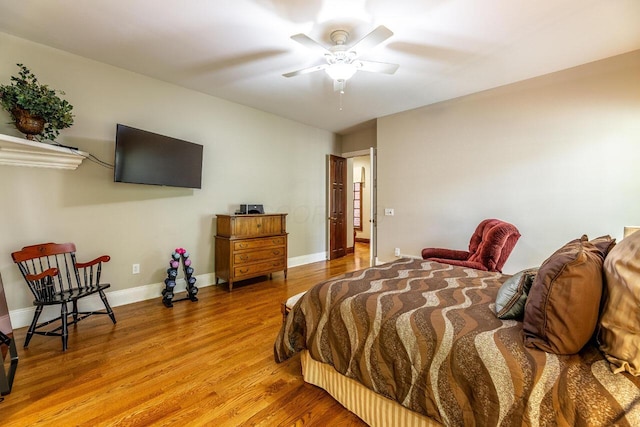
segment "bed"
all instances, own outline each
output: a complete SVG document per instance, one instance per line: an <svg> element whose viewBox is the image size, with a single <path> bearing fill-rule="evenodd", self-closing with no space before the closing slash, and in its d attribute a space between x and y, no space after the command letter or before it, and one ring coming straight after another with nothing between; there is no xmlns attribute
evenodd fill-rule
<svg viewBox="0 0 640 427"><path fill-rule="evenodd" d="M371 425L415 425L488 426L607 425L640 426L640 377L624 372L615 373L593 338L576 354L556 354L525 344L523 321L497 318L495 308L496 297L501 287L511 276L417 259L400 259L390 263L344 274L315 285L300 298L288 313L274 344L275 361L280 363L300 352L305 380L326 389L345 406Z"/></svg>

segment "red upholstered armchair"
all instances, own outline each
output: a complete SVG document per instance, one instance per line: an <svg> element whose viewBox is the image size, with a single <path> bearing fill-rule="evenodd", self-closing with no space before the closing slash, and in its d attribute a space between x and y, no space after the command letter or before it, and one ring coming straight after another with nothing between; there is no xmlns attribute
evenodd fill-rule
<svg viewBox="0 0 640 427"><path fill-rule="evenodd" d="M515 225L496 219L486 219L479 224L470 240L469 251L454 250L439 248L426 248L422 250L422 258L448 264L472 268L480 270L501 272L506 261L521 235Z"/></svg>

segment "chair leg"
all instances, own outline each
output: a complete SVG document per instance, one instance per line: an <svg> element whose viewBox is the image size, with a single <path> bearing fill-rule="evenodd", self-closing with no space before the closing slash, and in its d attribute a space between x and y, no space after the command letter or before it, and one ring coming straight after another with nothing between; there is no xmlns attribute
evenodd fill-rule
<svg viewBox="0 0 640 427"><path fill-rule="evenodd" d="M67 307L66 303L62 303L61 306L62 333L61 337L62 339L63 352L67 350L68 336L68 323L67 318L68 314Z"/></svg>
<svg viewBox="0 0 640 427"><path fill-rule="evenodd" d="M74 322L77 326L78 318L78 304L77 300L73 300L73 311L72 313L73 315Z"/></svg>
<svg viewBox="0 0 640 427"><path fill-rule="evenodd" d="M33 335L37 325L37 322L42 312L43 308L44 307L40 305L36 307L36 310L33 319L29 328L25 339L24 348L27 348L30 341Z"/></svg>
<svg viewBox="0 0 640 427"><path fill-rule="evenodd" d="M116 323L115 314L114 314L112 309L109 304L106 296L104 292L105 291L100 290L99 293L102 300L105 306L107 312L113 323L114 324Z"/></svg>

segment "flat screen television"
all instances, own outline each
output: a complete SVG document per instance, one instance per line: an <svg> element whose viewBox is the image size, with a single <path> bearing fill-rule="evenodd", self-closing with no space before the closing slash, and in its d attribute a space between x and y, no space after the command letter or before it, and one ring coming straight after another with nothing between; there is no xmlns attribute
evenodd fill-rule
<svg viewBox="0 0 640 427"><path fill-rule="evenodd" d="M203 146L201 145L181 140L138 129L117 123L114 170L114 181L118 182L192 188L201 189Z"/></svg>

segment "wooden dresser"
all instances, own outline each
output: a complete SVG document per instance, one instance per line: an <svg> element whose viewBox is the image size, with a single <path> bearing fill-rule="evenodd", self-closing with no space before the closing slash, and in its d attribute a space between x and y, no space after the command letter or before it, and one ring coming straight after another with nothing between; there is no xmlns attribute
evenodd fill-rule
<svg viewBox="0 0 640 427"><path fill-rule="evenodd" d="M232 282L265 275L270 275L274 272L283 271L285 279L287 275L287 247L286 214L252 214L250 215L216 215L217 233L215 237L215 266L216 284L222 279L227 281L231 292L233 286Z"/></svg>

